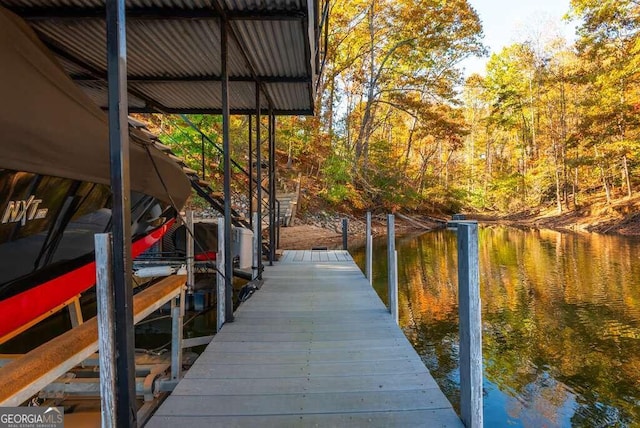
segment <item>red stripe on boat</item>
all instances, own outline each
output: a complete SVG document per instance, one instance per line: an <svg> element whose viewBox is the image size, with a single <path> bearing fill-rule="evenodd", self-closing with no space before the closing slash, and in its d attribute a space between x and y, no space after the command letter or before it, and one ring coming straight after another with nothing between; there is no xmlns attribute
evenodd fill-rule
<svg viewBox="0 0 640 428"><path fill-rule="evenodd" d="M0 301L0 338L44 314L92 287L96 281L95 261L32 288L22 293ZM132 258L136 257L161 239L176 220L172 219L145 236L132 243Z"/></svg>
<svg viewBox="0 0 640 428"><path fill-rule="evenodd" d="M205 252L196 254L194 257L194 261L215 261L217 256L216 252L212 251L207 251Z"/></svg>

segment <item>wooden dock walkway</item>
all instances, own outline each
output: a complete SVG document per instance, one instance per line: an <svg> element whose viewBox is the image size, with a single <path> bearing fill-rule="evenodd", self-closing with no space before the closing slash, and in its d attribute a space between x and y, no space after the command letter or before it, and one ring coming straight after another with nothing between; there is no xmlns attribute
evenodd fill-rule
<svg viewBox="0 0 640 428"><path fill-rule="evenodd" d="M431 427L461 427L462 423L412 347L347 251L286 251L279 262L264 271L264 286L238 309L233 323L226 324L148 423L147 427L300 427L304 426Z"/></svg>

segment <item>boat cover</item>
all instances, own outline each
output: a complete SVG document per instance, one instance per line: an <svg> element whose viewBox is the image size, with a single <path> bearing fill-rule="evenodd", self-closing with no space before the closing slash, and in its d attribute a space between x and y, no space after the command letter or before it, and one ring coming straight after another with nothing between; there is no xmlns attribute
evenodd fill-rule
<svg viewBox="0 0 640 428"><path fill-rule="evenodd" d="M107 114L97 106L74 83L30 27L21 18L0 6L0 168L57 176L110 185L110 165ZM191 190L189 181L179 165L154 147L150 138L146 141L138 136L130 139L130 181L132 190L153 196L164 202L170 202L165 185L178 209L183 206ZM164 186L158 176L145 146L149 147L151 154L164 181Z"/></svg>

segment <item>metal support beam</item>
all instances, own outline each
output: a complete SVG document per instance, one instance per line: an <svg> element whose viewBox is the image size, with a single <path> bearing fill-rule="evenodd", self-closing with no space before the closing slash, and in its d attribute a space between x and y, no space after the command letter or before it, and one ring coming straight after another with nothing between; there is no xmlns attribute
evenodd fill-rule
<svg viewBox="0 0 640 428"><path fill-rule="evenodd" d="M224 200L224 237L225 289L225 322L233 322L233 263L231 243L232 224L231 207L231 168L230 145L230 128L228 62L228 22L222 21L220 26L221 36L221 56L222 92L223 150L223 162L224 178L223 182Z"/></svg>
<svg viewBox="0 0 640 428"><path fill-rule="evenodd" d="M132 113L151 113L174 114L206 114L221 115L223 110L216 108L199 108L167 107L154 107L154 105L158 105L158 102L152 101L147 97L146 99L141 98L147 103L148 107L130 107L129 112ZM273 109L273 115L278 116L313 115L314 111L311 109ZM234 115L244 115L255 112L253 109L230 109L230 113ZM138 96L136 92L130 91L134 96Z"/></svg>
<svg viewBox="0 0 640 428"><path fill-rule="evenodd" d="M269 196L269 239L270 243L269 248L269 261L271 266L275 260L276 244L276 206L275 164L275 117L270 106L269 111L268 127L269 161L269 172L268 176Z"/></svg>
<svg viewBox="0 0 640 428"><path fill-rule="evenodd" d="M112 194L112 228L113 240L112 255L115 314L114 321L114 329L116 348L116 370L117 400L116 405L117 427L137 427L137 411L135 391L133 297L131 279L132 266L131 259L131 228L128 120L128 106L126 73L127 69L125 0L111 0L106 2L108 98L109 114L110 178Z"/></svg>
<svg viewBox="0 0 640 428"><path fill-rule="evenodd" d="M255 87L256 95L256 183L257 189L256 196L256 209L258 221L254 228L257 241L258 253L257 268L258 266L258 279L262 279L263 264L262 263L262 210L263 204L262 197L262 155L261 132L261 87L259 83L256 83Z"/></svg>
<svg viewBox="0 0 640 428"><path fill-rule="evenodd" d="M218 82L222 81L222 76L214 75L192 75L174 76L152 75L132 75L128 77L128 81L132 83L199 83ZM256 80L264 84L279 83L313 83L312 78L307 75L286 77L262 75L257 77L239 76L229 76L229 82L252 83ZM99 76L92 73L91 75L79 74L75 74L70 77L74 80L84 82L103 81Z"/></svg>
<svg viewBox="0 0 640 428"><path fill-rule="evenodd" d="M252 115L248 115L248 155L249 163L248 167L249 185L248 191L249 205L248 215L251 229L253 230L254 226L254 208L253 204L255 200L253 199L255 186L254 185L254 172L253 165L254 159L253 138L252 119Z"/></svg>
<svg viewBox="0 0 640 428"><path fill-rule="evenodd" d="M280 202L276 197L275 201L276 205L276 234L275 245L275 249L278 249L280 246L280 237L281 217L282 219L281 212L281 206Z"/></svg>
<svg viewBox="0 0 640 428"><path fill-rule="evenodd" d="M206 162L205 151L205 136L201 134L201 155L202 173L201 178L202 180L206 180L206 173L205 166Z"/></svg>
<svg viewBox="0 0 640 428"><path fill-rule="evenodd" d="M127 16L132 21L165 20L219 20L223 15L208 7L200 8L158 7L132 7L127 10ZM104 9L87 7L61 6L63 7L14 7L10 9L25 19L31 21L69 20L76 21L86 19L104 19ZM300 21L305 19L308 15L306 10L239 10L235 11L224 11L225 19L232 21Z"/></svg>

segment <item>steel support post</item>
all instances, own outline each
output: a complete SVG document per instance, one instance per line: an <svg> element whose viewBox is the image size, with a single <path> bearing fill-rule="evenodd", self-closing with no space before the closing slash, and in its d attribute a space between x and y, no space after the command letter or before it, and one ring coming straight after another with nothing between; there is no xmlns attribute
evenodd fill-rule
<svg viewBox="0 0 640 428"><path fill-rule="evenodd" d="M225 322L233 322L233 263L231 241L232 226L231 207L231 168L230 145L230 126L229 93L228 88L229 82L228 67L228 23L222 19L221 24L221 71L222 77L221 81L222 89L223 143L224 173L223 187L224 195L224 246L225 278Z"/></svg>
<svg viewBox="0 0 640 428"><path fill-rule="evenodd" d="M479 280L478 226L476 222L458 222L457 227L458 261L459 295L459 307L460 367L461 417L465 426L469 428L483 427L483 393L482 389L483 373L481 308Z"/></svg>
<svg viewBox="0 0 640 428"><path fill-rule="evenodd" d="M276 242L276 222L275 201L276 197L275 192L275 141L274 135L275 119L271 105L270 104L269 109L268 131L269 137L269 175L268 173L269 181L269 238L270 242L269 251L269 260L271 266L275 260Z"/></svg>
<svg viewBox="0 0 640 428"><path fill-rule="evenodd" d="M280 229L282 216L281 215L281 205L279 200L275 199L276 205L276 230L275 249L279 248L280 244Z"/></svg>
<svg viewBox="0 0 640 428"><path fill-rule="evenodd" d="M201 134L201 158L202 176L202 180L206 180L205 161L206 161L205 156L205 136Z"/></svg>
<svg viewBox="0 0 640 428"><path fill-rule="evenodd" d="M115 315L113 329L115 335L116 353L116 378L117 392L116 409L118 427L137 427L137 411L135 391L133 301L131 278L132 267L131 258L130 182L129 161L127 75L125 0L108 0L106 4L107 53L109 124L110 169L110 181L112 192L112 232L113 236L112 257L112 277L114 288L114 297Z"/></svg>
<svg viewBox="0 0 640 428"><path fill-rule="evenodd" d="M253 167L254 157L252 127L252 115L248 114L248 155L249 161L248 169L249 175L249 186L248 190L249 206L248 214L250 225L250 227L253 231L253 227L254 217L253 215L254 211L253 203L254 189L254 171Z"/></svg>
<svg viewBox="0 0 640 428"><path fill-rule="evenodd" d="M261 149L262 145L261 136L261 91L260 84L256 83L255 87L256 95L256 185L257 189L256 204L256 208L258 221L256 226L254 226L257 240L258 254L258 278L262 279L263 266L262 259L262 220L263 216L262 211L263 206L262 195L262 154Z"/></svg>

